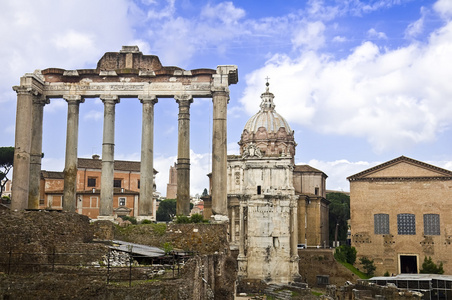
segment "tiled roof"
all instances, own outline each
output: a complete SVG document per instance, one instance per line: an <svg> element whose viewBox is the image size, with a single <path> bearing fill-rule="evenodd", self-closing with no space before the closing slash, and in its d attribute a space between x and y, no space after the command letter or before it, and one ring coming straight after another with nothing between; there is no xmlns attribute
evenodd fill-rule
<svg viewBox="0 0 452 300"><path fill-rule="evenodd" d="M350 181L357 180L365 176L394 165L398 163L403 162L407 163L439 173L437 177L443 177L448 178L452 177L452 171L448 170L420 161L405 156L401 156L394 159L373 167L348 177L346 178ZM410 176L407 174L406 178L416 178ZM418 179L427 178L425 177L421 177Z"/></svg>
<svg viewBox="0 0 452 300"><path fill-rule="evenodd" d="M321 173L325 173L308 165L295 165L294 170L296 172L308 172Z"/></svg>
<svg viewBox="0 0 452 300"><path fill-rule="evenodd" d="M117 171L125 171L140 172L140 165L141 163L137 161L127 161L115 160L114 163L114 170ZM81 169L87 168L88 169L98 169L100 170L102 166L102 160L100 159L84 158L78 158L78 168ZM154 168L154 174L158 173Z"/></svg>
<svg viewBox="0 0 452 300"><path fill-rule="evenodd" d="M46 179L64 179L64 173L62 172L50 171L42 170L41 173L41 178Z"/></svg>

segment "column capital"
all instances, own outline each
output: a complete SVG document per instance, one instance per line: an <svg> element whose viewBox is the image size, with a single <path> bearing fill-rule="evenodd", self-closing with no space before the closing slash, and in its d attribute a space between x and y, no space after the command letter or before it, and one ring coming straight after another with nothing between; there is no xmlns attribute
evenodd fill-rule
<svg viewBox="0 0 452 300"><path fill-rule="evenodd" d="M83 98L79 95L63 95L63 99L69 104L77 104L82 103L84 102L84 98Z"/></svg>
<svg viewBox="0 0 452 300"><path fill-rule="evenodd" d="M29 86L12 86L13 90L19 95L22 95L29 94L37 96L39 93L37 90Z"/></svg>
<svg viewBox="0 0 452 300"><path fill-rule="evenodd" d="M191 95L185 94L181 94L183 95L174 95L174 99L175 99L177 103L182 104L180 103L188 104L193 103L193 96Z"/></svg>
<svg viewBox="0 0 452 300"><path fill-rule="evenodd" d="M34 97L33 102L35 104L36 104L40 105L45 106L45 105L50 103L50 98L49 100L46 96L42 95L38 95Z"/></svg>
<svg viewBox="0 0 452 300"><path fill-rule="evenodd" d="M212 101L215 101L215 98L218 97L225 97L227 99L227 103L229 103L230 98L229 96L229 92L228 88L227 90L220 88L218 89L212 89Z"/></svg>
<svg viewBox="0 0 452 300"><path fill-rule="evenodd" d="M120 100L118 96L116 95L100 95L100 100L105 104L116 104L120 102Z"/></svg>
<svg viewBox="0 0 452 300"><path fill-rule="evenodd" d="M140 101L140 102L144 104L146 102L151 102L151 104L155 104L158 103L158 99L156 95L139 95L138 98Z"/></svg>

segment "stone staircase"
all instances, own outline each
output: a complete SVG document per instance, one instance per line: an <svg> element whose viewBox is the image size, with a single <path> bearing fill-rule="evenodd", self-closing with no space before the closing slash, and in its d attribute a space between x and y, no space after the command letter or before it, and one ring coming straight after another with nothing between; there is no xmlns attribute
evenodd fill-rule
<svg viewBox="0 0 452 300"><path fill-rule="evenodd" d="M282 285L271 284L267 286L268 287L264 290L264 294L272 296L274 299L281 300L288 300L292 299L292 292L288 289L285 288L288 286Z"/></svg>

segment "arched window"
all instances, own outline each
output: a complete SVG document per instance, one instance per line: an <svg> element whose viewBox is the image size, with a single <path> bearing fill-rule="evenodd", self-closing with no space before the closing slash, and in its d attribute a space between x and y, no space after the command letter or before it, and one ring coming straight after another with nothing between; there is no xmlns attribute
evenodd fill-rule
<svg viewBox="0 0 452 300"><path fill-rule="evenodd" d="M398 214L397 216L398 234L401 235L416 235L416 230L415 215L413 214Z"/></svg>
<svg viewBox="0 0 452 300"><path fill-rule="evenodd" d="M374 217L374 233L377 234L388 234L390 233L389 226L389 215L387 214L375 214Z"/></svg>

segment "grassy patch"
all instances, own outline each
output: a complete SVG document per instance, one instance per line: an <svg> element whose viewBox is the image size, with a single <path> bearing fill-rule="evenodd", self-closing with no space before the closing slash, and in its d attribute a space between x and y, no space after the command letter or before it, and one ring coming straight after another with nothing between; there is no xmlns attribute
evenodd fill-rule
<svg viewBox="0 0 452 300"><path fill-rule="evenodd" d="M315 291L311 291L311 294L315 296L319 296L323 295L323 293Z"/></svg>
<svg viewBox="0 0 452 300"><path fill-rule="evenodd" d="M361 279L367 279L371 278L364 273L355 268L354 266L348 263L344 262L338 261L340 263L344 266L351 271Z"/></svg>

